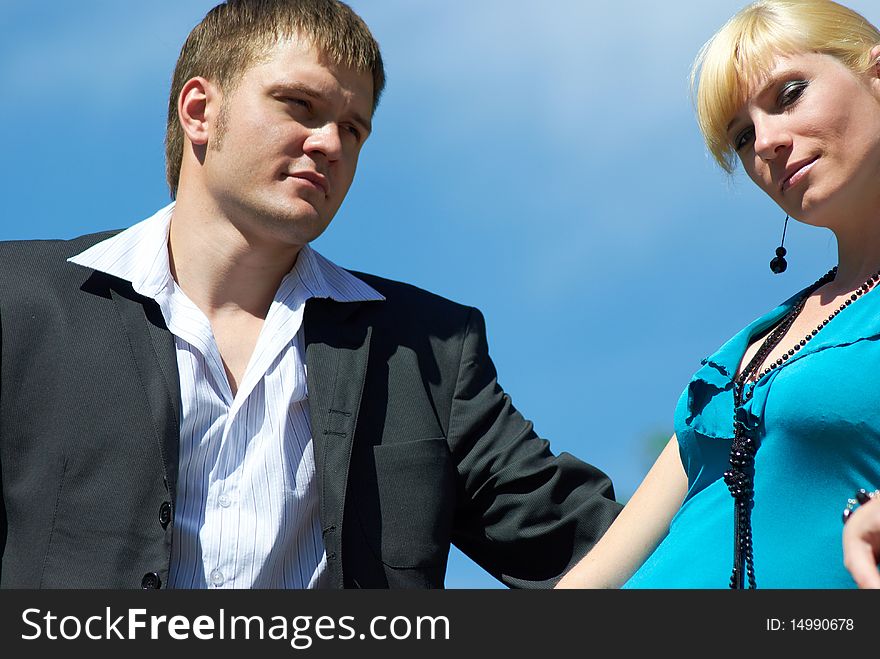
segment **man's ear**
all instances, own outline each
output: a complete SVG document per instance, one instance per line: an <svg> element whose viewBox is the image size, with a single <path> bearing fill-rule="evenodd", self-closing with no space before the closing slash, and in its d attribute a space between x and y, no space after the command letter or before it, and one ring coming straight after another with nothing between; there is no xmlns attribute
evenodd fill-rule
<svg viewBox="0 0 880 659"><path fill-rule="evenodd" d="M217 112L214 108L219 108L220 100L219 89L203 77L195 77L185 82L178 99L178 116L184 134L192 144L202 146L207 144L212 130L211 120Z"/></svg>

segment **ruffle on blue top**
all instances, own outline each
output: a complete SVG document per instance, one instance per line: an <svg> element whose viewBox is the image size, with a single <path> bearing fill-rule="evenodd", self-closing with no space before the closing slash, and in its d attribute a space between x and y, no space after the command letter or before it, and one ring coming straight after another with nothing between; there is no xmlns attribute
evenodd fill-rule
<svg viewBox="0 0 880 659"><path fill-rule="evenodd" d="M862 328L864 335L855 337L850 330L839 334L839 323L830 323L803 348L787 361L784 367L772 370L751 386L751 397L739 409L734 409L734 378L747 348L753 341L776 325L802 295L802 291L784 302L772 311L756 319L726 342L713 354L701 361L701 367L694 375L683 393L676 415L676 429L682 457L689 479L688 499L698 492L705 483L704 456L700 446L708 440L725 440L728 447L734 433L733 424L735 417L755 433L755 441L760 447L766 403L774 381L787 365L820 351L880 337L880 317L870 304L856 304L846 309L847 321L843 326L856 326ZM700 475L703 482L694 487Z"/></svg>
<svg viewBox="0 0 880 659"><path fill-rule="evenodd" d="M758 429L770 385L778 370L772 371L758 381L752 391L752 397L743 407L734 411L734 379L743 356L754 336L762 334L775 325L799 297L795 296L778 307L772 312L757 319L725 343L717 352L701 361L701 367L694 375L687 387L687 407L683 425L704 437L732 440L734 415L750 429Z"/></svg>

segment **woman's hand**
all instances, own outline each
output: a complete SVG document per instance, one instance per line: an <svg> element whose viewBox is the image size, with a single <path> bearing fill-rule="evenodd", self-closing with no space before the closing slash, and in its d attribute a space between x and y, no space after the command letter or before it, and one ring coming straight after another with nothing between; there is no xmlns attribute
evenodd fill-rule
<svg viewBox="0 0 880 659"><path fill-rule="evenodd" d="M859 588L880 589L880 571L877 566L880 559L880 496L875 496L871 500L855 509L849 516L844 526L843 535L843 543L844 565L852 576Z"/></svg>

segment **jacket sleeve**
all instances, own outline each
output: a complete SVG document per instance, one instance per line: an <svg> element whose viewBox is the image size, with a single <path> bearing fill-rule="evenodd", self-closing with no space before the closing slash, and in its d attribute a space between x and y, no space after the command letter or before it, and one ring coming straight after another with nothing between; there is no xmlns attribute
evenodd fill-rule
<svg viewBox="0 0 880 659"><path fill-rule="evenodd" d="M531 423L519 413L497 383L495 368L489 356L483 315L476 309L472 309L463 341L458 375L450 413L448 440L458 472L459 489L453 540L458 547L491 574L510 587L525 588L549 588L589 550L611 523L621 508L615 501L611 482L604 473L567 453L553 455L548 442L536 434Z"/></svg>
<svg viewBox="0 0 880 659"><path fill-rule="evenodd" d="M2 584L2 576L3 572L2 567L3 557L5 553L5 549L7 536L7 518L3 493L2 465L0 465L0 584Z"/></svg>
<svg viewBox="0 0 880 659"><path fill-rule="evenodd" d="M3 558L5 554L7 535L7 518L3 485L3 468L2 457L0 457L0 584L2 584L2 572ZM2 373L2 318L0 318L0 373ZM3 450L3 439L2 416L0 414L0 456L2 456ZM0 387L0 400L2 400L2 387ZM0 382L2 382L2 376L0 376Z"/></svg>

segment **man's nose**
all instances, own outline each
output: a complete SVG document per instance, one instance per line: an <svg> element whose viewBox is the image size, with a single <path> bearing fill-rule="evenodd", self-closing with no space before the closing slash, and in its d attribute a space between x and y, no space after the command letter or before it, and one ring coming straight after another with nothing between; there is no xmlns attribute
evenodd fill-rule
<svg viewBox="0 0 880 659"><path fill-rule="evenodd" d="M329 122L312 129L304 144L303 150L307 153L313 153L317 152L321 153L330 161L334 161L340 158L342 150L342 143L339 124Z"/></svg>

